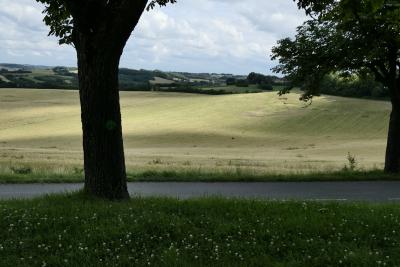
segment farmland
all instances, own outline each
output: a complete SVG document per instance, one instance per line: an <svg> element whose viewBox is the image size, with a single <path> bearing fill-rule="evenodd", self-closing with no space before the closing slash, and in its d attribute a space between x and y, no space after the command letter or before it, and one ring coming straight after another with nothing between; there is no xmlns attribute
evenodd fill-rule
<svg viewBox="0 0 400 267"><path fill-rule="evenodd" d="M309 107L298 100L299 94L295 93L281 97L274 92L251 94L223 95L218 96L152 92L122 92L121 97L126 158L128 171L166 170L183 171L193 170L206 172L237 171L261 173L299 174L321 172L340 171L347 162L348 153L355 157L358 169L368 170L383 168L387 128L390 106L389 102L325 96L316 98ZM30 167L35 172L63 173L73 171L80 172L82 164L81 132L79 100L77 91L59 90L0 89L0 168L2 173L10 173L17 168Z"/></svg>

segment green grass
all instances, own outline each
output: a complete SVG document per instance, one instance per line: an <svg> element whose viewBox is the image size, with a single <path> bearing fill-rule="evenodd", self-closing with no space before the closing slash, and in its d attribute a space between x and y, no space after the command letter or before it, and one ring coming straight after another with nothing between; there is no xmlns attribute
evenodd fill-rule
<svg viewBox="0 0 400 267"><path fill-rule="evenodd" d="M260 174L243 171L239 169L234 172L220 172L206 173L199 171L189 171L185 172L167 171L160 172L154 171L150 171L135 173L128 173L128 180L132 182L168 182L194 182L198 181L205 182L295 182L318 181L395 181L400 180L399 175L387 174L380 170L364 171L340 171L329 173L324 172L322 173L296 174Z"/></svg>
<svg viewBox="0 0 400 267"><path fill-rule="evenodd" d="M237 93L241 94L246 93L259 93L264 91L260 89L259 90L258 85L250 85L247 87L240 87L233 85L231 86L210 86L200 88L206 91L207 90L224 91L229 93L233 93L237 94Z"/></svg>
<svg viewBox="0 0 400 267"><path fill-rule="evenodd" d="M400 181L399 175L385 173L380 170L358 171L348 171L344 170L340 171L332 172L288 174L262 174L256 173L246 170L237 169L236 171L225 171L205 172L201 170L193 170L177 171L173 170L157 171L153 170L130 172L127 173L128 182L296 182L319 181ZM80 183L84 181L83 174L74 172L55 173L43 172L35 172L27 174L13 173L0 173L0 184L4 184L11 183L15 184L26 183Z"/></svg>
<svg viewBox="0 0 400 267"><path fill-rule="evenodd" d="M129 172L167 172L174 171L182 173L200 169L206 173L234 172L238 169L254 172L259 175L274 174L291 175L301 173L330 173L340 171L347 162L348 151L357 158L357 169L366 171L383 168L390 103L381 101L354 99L326 96L315 99L312 105L307 107L298 100L299 94L295 93L287 96L279 97L276 92L217 96L150 92L121 92L126 164ZM52 169L48 172L64 174L59 169L71 169L76 166L82 166L82 149L79 100L78 92L58 90L48 90L0 89L0 171L15 166L28 166L35 170Z"/></svg>
<svg viewBox="0 0 400 267"><path fill-rule="evenodd" d="M396 205L347 204L299 202L273 202L242 200L204 199L180 201L171 199L143 198L136 198L126 202L109 202L91 199L76 194L65 196L55 196L23 201L0 201L0 266L300 266L400 266L400 207Z"/></svg>

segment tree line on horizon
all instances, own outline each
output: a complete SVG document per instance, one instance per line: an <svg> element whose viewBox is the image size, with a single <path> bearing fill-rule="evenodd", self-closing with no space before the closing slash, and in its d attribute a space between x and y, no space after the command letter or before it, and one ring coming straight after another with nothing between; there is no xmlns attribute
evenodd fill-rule
<svg viewBox="0 0 400 267"><path fill-rule="evenodd" d="M174 92L216 95L220 95L238 93L256 93L264 91L271 91L277 88L288 86L288 79L272 75L268 75L252 72L244 79L240 76L226 74L224 75L220 74L221 78L217 83L213 82L184 82L180 81L169 84L160 84L156 86L151 86L149 82L156 77L160 77L166 79L174 79L168 72L121 68L118 75L119 83L119 89L122 91L151 91ZM0 75L6 78L9 81L0 80L0 88L25 88L48 89L64 89L77 90L79 86L78 83L78 74L70 71L70 69L65 67L55 67L50 69L55 73L51 75L35 74L35 67L25 68L21 65L15 65L13 70L5 69L0 66ZM322 94L338 96L374 99L389 99L389 92L388 88L376 81L369 75L360 76L358 75L351 75L346 77L342 77L338 74L330 74L325 77L321 84L320 93ZM179 76L185 76L187 81L192 77L207 79L213 75L208 73L196 74L188 73L180 74L179 72ZM215 89L211 89L207 87L223 86L225 83L227 86L242 87L244 90ZM252 86L251 90L245 89ZM222 79L227 76L226 80Z"/></svg>

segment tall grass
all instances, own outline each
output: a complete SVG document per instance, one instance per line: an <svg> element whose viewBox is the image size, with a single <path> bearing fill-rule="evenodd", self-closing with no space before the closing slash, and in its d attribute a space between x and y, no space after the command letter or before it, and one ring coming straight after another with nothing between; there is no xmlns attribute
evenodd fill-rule
<svg viewBox="0 0 400 267"><path fill-rule="evenodd" d="M353 170L349 168L344 168L340 170L303 172L294 171L285 173L273 172L263 172L258 169L237 166L230 168L196 168L189 165L184 168L178 168L173 166L168 168L140 168L128 170L128 181L133 182L262 182L283 181L287 182L296 181L359 181L400 180L398 175L387 174L378 169L368 170ZM84 173L82 167L63 167L61 166L53 168L47 166L37 167L32 167L28 165L7 166L9 167L2 166L0 169L0 183L70 183L83 182Z"/></svg>

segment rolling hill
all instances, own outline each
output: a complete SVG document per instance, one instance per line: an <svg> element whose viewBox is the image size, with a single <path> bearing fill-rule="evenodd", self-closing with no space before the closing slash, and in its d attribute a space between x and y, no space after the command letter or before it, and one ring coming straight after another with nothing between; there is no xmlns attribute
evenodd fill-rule
<svg viewBox="0 0 400 267"><path fill-rule="evenodd" d="M310 107L299 101L299 95L295 93L280 98L275 92L252 94L223 95L219 96L153 92L121 92L124 134L128 169L154 169L251 170L257 172L276 172L283 173L328 171L341 169L347 161L346 157L349 152L356 157L359 169L381 168L383 164L390 102L324 96L316 99ZM3 171L15 165L27 165L37 169L50 169L61 172L82 165L80 113L77 91L57 90L0 89L0 165Z"/></svg>
<svg viewBox="0 0 400 267"><path fill-rule="evenodd" d="M54 67L46 66L24 65L0 63L0 88L28 88L51 89L77 89L78 85L78 72L77 68L69 67ZM227 78L233 78L242 79L246 77L229 74L201 73L171 72L165 72L157 70L138 70L123 68L119 70L120 90L133 91L141 90L150 91L150 85L158 85L185 84L194 86L217 85L224 85Z"/></svg>

